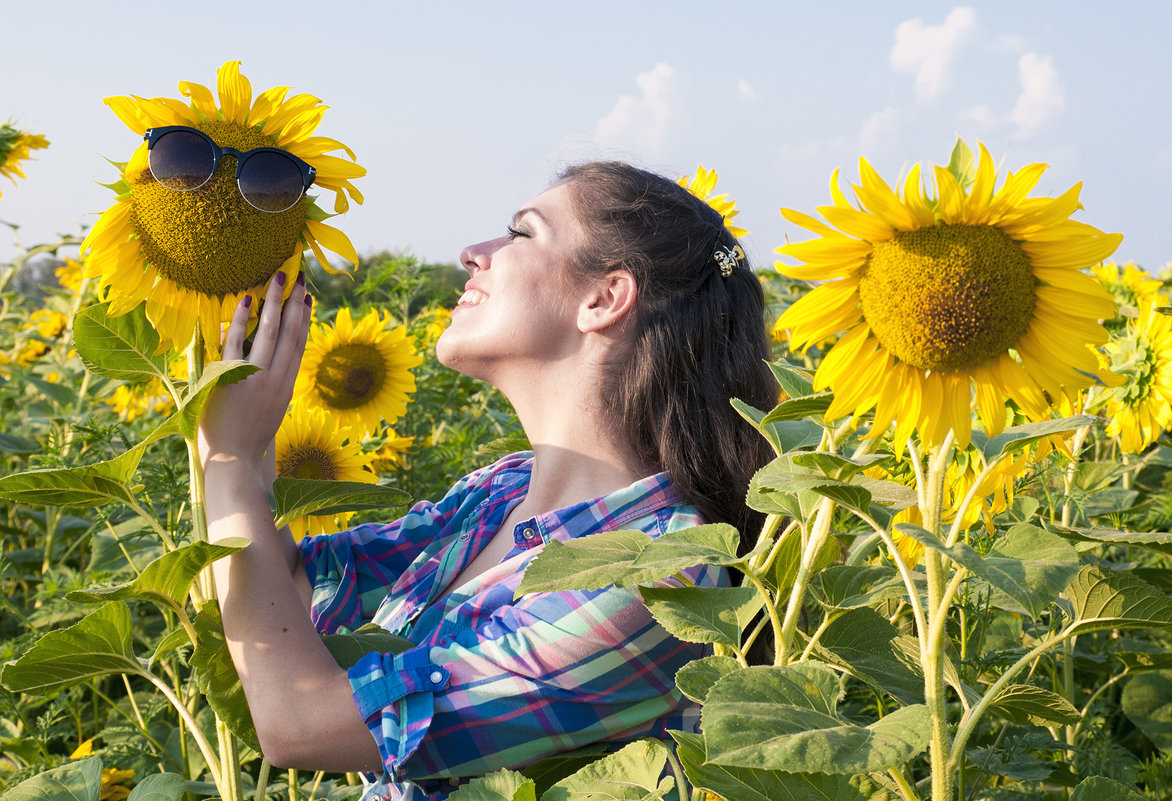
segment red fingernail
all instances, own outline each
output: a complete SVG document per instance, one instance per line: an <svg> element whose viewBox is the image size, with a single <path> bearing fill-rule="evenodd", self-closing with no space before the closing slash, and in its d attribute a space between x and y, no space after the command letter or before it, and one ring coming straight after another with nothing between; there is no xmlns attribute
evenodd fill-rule
<svg viewBox="0 0 1172 801"><path fill-rule="evenodd" d="M276 277L277 285L283 287L286 281L286 275L282 272L277 272Z"/></svg>
<svg viewBox="0 0 1172 801"><path fill-rule="evenodd" d="M304 302L307 308L311 308L313 300L312 295L306 294L304 298Z"/></svg>
<svg viewBox="0 0 1172 801"><path fill-rule="evenodd" d="M249 309L252 303L252 295L246 295L243 299L243 304L244 308Z"/></svg>

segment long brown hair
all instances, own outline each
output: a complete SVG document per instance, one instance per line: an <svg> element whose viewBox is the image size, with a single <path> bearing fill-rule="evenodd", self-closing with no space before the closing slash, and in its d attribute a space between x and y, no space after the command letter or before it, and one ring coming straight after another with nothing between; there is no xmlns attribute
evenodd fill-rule
<svg viewBox="0 0 1172 801"><path fill-rule="evenodd" d="M568 183L575 210L587 237L573 263L581 278L597 277L617 269L630 271L637 285L635 324L629 348L609 368L602 389L607 415L621 427L640 458L669 472L682 495L709 521L735 524L745 539L755 534L763 518L744 505L749 478L773 456L767 442L730 406L730 398L739 398L759 408L773 408L778 388L766 363L770 354L764 318L764 292L746 257L725 277L714 257L717 249L737 246L719 213L681 186L664 177L620 162L590 162L565 169L560 178Z"/></svg>

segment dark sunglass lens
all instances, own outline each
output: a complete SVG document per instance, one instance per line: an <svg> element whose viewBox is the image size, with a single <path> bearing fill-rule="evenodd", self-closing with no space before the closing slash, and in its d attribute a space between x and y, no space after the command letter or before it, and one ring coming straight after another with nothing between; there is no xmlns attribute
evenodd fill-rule
<svg viewBox="0 0 1172 801"><path fill-rule="evenodd" d="M280 212L291 208L300 198L304 190L304 183L300 168L292 159L281 153L269 151L260 151L249 156L240 171L238 182L241 193L248 202L259 210L270 212Z"/></svg>
<svg viewBox="0 0 1172 801"><path fill-rule="evenodd" d="M208 181L214 172L215 154L207 141L192 131L169 131L155 141L149 152L149 164L151 172L157 181L169 189L180 191L196 189Z"/></svg>

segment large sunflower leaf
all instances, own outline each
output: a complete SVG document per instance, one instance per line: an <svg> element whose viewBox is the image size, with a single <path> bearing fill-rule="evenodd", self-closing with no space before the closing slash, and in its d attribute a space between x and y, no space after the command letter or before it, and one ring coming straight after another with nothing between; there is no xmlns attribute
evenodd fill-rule
<svg viewBox="0 0 1172 801"><path fill-rule="evenodd" d="M1141 547L1164 554L1172 555L1172 532L1134 532L1100 528L1052 526L1052 530L1060 536L1075 542L1086 543L1100 543L1106 545L1124 545Z"/></svg>
<svg viewBox="0 0 1172 801"><path fill-rule="evenodd" d="M1076 786L1070 796L1070 801L1144 801L1145 797L1126 785L1112 779L1101 776L1093 776L1085 779Z"/></svg>
<svg viewBox="0 0 1172 801"><path fill-rule="evenodd" d="M141 779L128 796L127 801L177 801L186 792L187 784L183 776L173 773L164 773L160 774L151 774Z"/></svg>
<svg viewBox="0 0 1172 801"><path fill-rule="evenodd" d="M1074 605L1073 626L1069 631L1075 635L1097 630L1154 628L1172 629L1172 600L1151 585L1131 575L1120 573L1107 573L1097 566L1083 566L1062 593Z"/></svg>
<svg viewBox="0 0 1172 801"><path fill-rule="evenodd" d="M765 426L776 422L801 420L814 415L821 415L828 409L833 401L833 395L828 392L805 396L794 397L782 401L761 420L761 425Z"/></svg>
<svg viewBox="0 0 1172 801"><path fill-rule="evenodd" d="M374 652L398 654L416 646L413 642L387 631L376 624L368 623L347 634L331 634L322 636L322 640L339 666L348 669L366 654Z"/></svg>
<svg viewBox="0 0 1172 801"><path fill-rule="evenodd" d="M975 431L972 439L987 460L1007 452L1011 452L1056 434L1067 433L1092 424L1096 419L1089 415L1077 415L1069 417L1026 424L1006 428L1002 433L987 439L982 435L978 437Z"/></svg>
<svg viewBox="0 0 1172 801"><path fill-rule="evenodd" d="M774 555L771 568L764 576L765 583L780 595L785 595L790 591L799 571L802 554L801 549L802 545L800 531L795 528L785 536ZM820 551L816 554L810 569L811 574L818 575L825 568L838 562L842 555L841 545L835 536L826 537Z"/></svg>
<svg viewBox="0 0 1172 801"><path fill-rule="evenodd" d="M631 742L618 751L588 765L550 787L542 796L542 801L654 801L664 798L676 785L670 776L660 778L667 763L667 746L659 740L642 739Z"/></svg>
<svg viewBox="0 0 1172 801"><path fill-rule="evenodd" d="M899 524L900 531L923 545L941 552L987 583L995 590L992 601L998 607L1015 612L1029 614L1037 620L1064 588L1077 570L1078 558L1073 548L1057 536L1030 524L1017 524L983 557L962 541L948 547L927 530L914 525Z"/></svg>
<svg viewBox="0 0 1172 801"><path fill-rule="evenodd" d="M644 532L625 530L602 532L564 542L556 540L549 542L527 568L517 591L518 595L531 592L600 589L609 585L626 586L653 582L699 564L726 566L741 561L736 554L740 534L728 524L709 524L667 533L653 539Z"/></svg>
<svg viewBox="0 0 1172 801"><path fill-rule="evenodd" d="M1129 680L1122 693L1121 704L1124 714L1158 749L1166 754L1172 751L1172 671L1144 673Z"/></svg>
<svg viewBox="0 0 1172 801"><path fill-rule="evenodd" d="M764 600L756 588L751 587L643 587L639 590L643 601L654 618L673 636L687 642L720 644L739 647L742 633L762 607Z"/></svg>
<svg viewBox="0 0 1172 801"><path fill-rule="evenodd" d="M1071 725L1079 722L1082 717L1076 708L1066 699L1054 692L1030 685L1015 684L1004 687L991 704L990 709L1010 721L1019 725L1031 724L1040 726L1053 725Z"/></svg>
<svg viewBox="0 0 1172 801"><path fill-rule="evenodd" d="M410 496L401 490L388 486L360 482L286 478L282 477L274 481L275 512L278 528L299 517L310 514L331 514L368 509L392 509L405 506L410 500Z"/></svg>
<svg viewBox="0 0 1172 801"><path fill-rule="evenodd" d="M874 465L891 460L890 455L882 454L870 454L854 459L837 454L822 452L811 452L792 455L791 462L798 467L815 469L828 478L838 481L849 481L851 477Z"/></svg>
<svg viewBox="0 0 1172 801"><path fill-rule="evenodd" d="M536 801L535 782L522 774L511 770L501 770L471 780L446 797L451 801Z"/></svg>
<svg viewBox="0 0 1172 801"><path fill-rule="evenodd" d="M43 693L65 688L97 676L112 674L142 674L144 670L133 652L131 637L131 614L123 602L112 602L99 608L71 626L47 633L36 642L31 649L14 662L8 663L0 672L0 683L11 692Z"/></svg>
<svg viewBox="0 0 1172 801"><path fill-rule="evenodd" d="M247 547L249 541L244 538L234 538L213 544L205 542L195 542L164 554L147 565L139 576L131 582L113 587L74 591L67 594L67 598L72 601L91 603L115 600L146 600L177 611L185 606L187 594L192 584L202 569L218 559Z"/></svg>
<svg viewBox="0 0 1172 801"><path fill-rule="evenodd" d="M113 318L108 316L108 302L81 309L74 317L73 324L75 347L87 369L96 374L119 380L142 382L154 377L167 377L167 358L163 354L156 355L160 337L145 315L145 305L141 304L129 313Z"/></svg>
<svg viewBox="0 0 1172 801"><path fill-rule="evenodd" d="M854 787L846 776L815 773L793 773L732 766L709 760L703 736L679 731L669 731L678 744L677 753L689 781L695 786L725 798L740 801L864 801L866 797Z"/></svg>
<svg viewBox="0 0 1172 801"><path fill-rule="evenodd" d="M842 690L841 681L829 667L809 663L784 667L753 667L733 673L717 681L708 694L701 716L709 760L731 766L799 773L829 773L849 775L882 771L905 763L927 749L931 718L925 705L905 706L868 726L851 725L837 716L836 705Z"/></svg>
<svg viewBox="0 0 1172 801"><path fill-rule="evenodd" d="M778 454L817 446L822 439L823 429L818 423L811 420L793 420L767 423L763 423L767 413L757 409L737 399L733 399L731 403L736 411L756 428L770 443Z"/></svg>
<svg viewBox="0 0 1172 801"><path fill-rule="evenodd" d="M31 777L13 787L3 794L3 801L99 801L101 790L102 759L95 756L64 764Z"/></svg>
<svg viewBox="0 0 1172 801"><path fill-rule="evenodd" d="M205 604L195 618L194 625L197 636L196 646L190 658L190 663L195 670L197 683L212 709L234 734L259 753L261 749L239 677L228 650L218 605L214 601Z"/></svg>
<svg viewBox="0 0 1172 801"><path fill-rule="evenodd" d="M923 703L923 677L916 666L911 665L896 642L900 632L883 616L871 608L858 608L847 611L830 623L818 642L819 648L828 658L877 690L887 692L905 704Z"/></svg>
<svg viewBox="0 0 1172 801"><path fill-rule="evenodd" d="M698 703L703 703L712 686L724 676L742 669L740 663L732 657L714 655L701 658L688 663L677 671L675 681L677 688L688 698Z"/></svg>
<svg viewBox="0 0 1172 801"><path fill-rule="evenodd" d="M811 584L811 595L819 603L829 609L849 609L874 605L886 600L906 596L906 591L898 571L893 567L881 565L830 565L816 575Z"/></svg>
<svg viewBox="0 0 1172 801"><path fill-rule="evenodd" d="M194 439L202 410L214 388L221 384L232 384L245 378L261 368L244 360L215 361L206 367L198 382L193 386L189 386L179 403L179 407L173 416L176 420L180 431L186 439Z"/></svg>

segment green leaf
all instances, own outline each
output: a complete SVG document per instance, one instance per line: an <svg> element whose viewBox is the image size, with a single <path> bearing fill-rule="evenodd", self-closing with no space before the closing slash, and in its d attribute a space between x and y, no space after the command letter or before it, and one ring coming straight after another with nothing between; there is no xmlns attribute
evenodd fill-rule
<svg viewBox="0 0 1172 801"><path fill-rule="evenodd" d="M788 667L751 667L721 678L709 692L701 713L708 759L723 765L798 773L830 773L846 775L875 772L904 764L927 749L931 718L925 705L906 706L867 726L852 725L838 717L836 708L843 689L839 677L828 667L807 663Z"/></svg>
<svg viewBox="0 0 1172 801"><path fill-rule="evenodd" d="M1144 673L1129 680L1123 690L1121 701L1122 710L1129 720L1140 729L1155 747L1166 754L1172 751L1172 671L1161 671Z"/></svg>
<svg viewBox="0 0 1172 801"><path fill-rule="evenodd" d="M738 413L755 427L770 443L776 452L781 453L817 446L821 442L823 429L818 423L810 420L800 420L763 423L767 414L737 399L732 399L731 404Z"/></svg>
<svg viewBox="0 0 1172 801"><path fill-rule="evenodd" d="M645 604L653 616L670 634L683 641L699 643L714 643L740 647L741 633L763 606L764 600L756 588L751 587L641 587L640 593Z"/></svg>
<svg viewBox="0 0 1172 801"><path fill-rule="evenodd" d="M1052 530L1060 536L1075 542L1091 542L1109 545L1119 545L1136 546L1167 555L1172 555L1172 532L1133 532L1099 528L1069 527L1054 526Z"/></svg>
<svg viewBox="0 0 1172 801"><path fill-rule="evenodd" d="M411 641L389 632L376 624L370 623L362 626L351 633L322 635L322 640L339 666L348 669L366 654L372 652L397 654L416 646Z"/></svg>
<svg viewBox="0 0 1172 801"><path fill-rule="evenodd" d="M1093 776L1085 779L1076 786L1070 797L1070 801L1144 801L1145 797L1128 786L1109 778L1100 776Z"/></svg>
<svg viewBox="0 0 1172 801"><path fill-rule="evenodd" d="M987 461L1004 453L1014 451L1055 434L1070 432L1094 423L1095 417L1087 415L1076 415L1070 417L1020 425L1007 428L1000 434L981 442L979 446Z"/></svg>
<svg viewBox="0 0 1172 801"><path fill-rule="evenodd" d="M853 512L867 514L871 506L871 493L863 487L853 484L832 484L812 487L811 491L831 500L840 506Z"/></svg>
<svg viewBox="0 0 1172 801"><path fill-rule="evenodd" d="M126 801L179 801L186 789L186 781L183 776L172 773L155 774L148 775L141 779L131 792Z"/></svg>
<svg viewBox="0 0 1172 801"><path fill-rule="evenodd" d="M772 569L767 576L767 582L780 595L787 594L796 578L800 566L801 554L801 531L795 528L786 537L775 554ZM831 536L826 539L811 565L810 572L816 576L824 569L838 562L842 555L841 545L835 536Z"/></svg>
<svg viewBox="0 0 1172 801"><path fill-rule="evenodd" d="M775 362L769 363L769 367L780 387L790 398L795 398L814 394L813 381L814 372L806 368L789 362L782 358Z"/></svg>
<svg viewBox="0 0 1172 801"><path fill-rule="evenodd" d="M100 801L102 761L99 757L90 757L80 760L67 763L43 772L23 781L3 794L3 801Z"/></svg>
<svg viewBox="0 0 1172 801"><path fill-rule="evenodd" d="M888 692L904 704L923 703L923 675L904 658L902 650L895 644L900 632L884 616L869 607L848 610L830 623L818 642L819 648L829 656L829 660L839 665L878 691Z"/></svg>
<svg viewBox="0 0 1172 801"><path fill-rule="evenodd" d="M813 577L811 585L811 595L820 604L828 609L841 610L873 606L883 601L906 596L906 591L898 571L894 567L879 565L830 565Z"/></svg>
<svg viewBox="0 0 1172 801"><path fill-rule="evenodd" d="M604 743L595 743L572 751L561 753L526 766L520 769L524 776L534 781L537 796L541 797L552 785L584 767L610 751Z"/></svg>
<svg viewBox="0 0 1172 801"><path fill-rule="evenodd" d="M1003 717L1018 725L1032 724L1037 726L1058 725L1072 725L1079 722L1082 717L1078 710L1066 699L1054 692L1030 685L1015 684L1006 686L991 703L990 709Z"/></svg>
<svg viewBox="0 0 1172 801"><path fill-rule="evenodd" d="M601 532L566 542L551 540L527 567L517 592L518 596L531 592L600 589L609 585L626 586L653 582L699 564L730 565L740 560L735 554L740 540L736 529L726 524L710 524L667 533L653 539L646 533L627 530Z"/></svg>
<svg viewBox="0 0 1172 801"><path fill-rule="evenodd" d="M166 355L157 353L159 346L159 336L145 315L145 304L141 304L131 312L114 318L108 316L108 302L83 309L74 316L73 326L76 349L87 369L96 374L119 380L142 382L154 377L167 377Z"/></svg>
<svg viewBox="0 0 1172 801"><path fill-rule="evenodd" d="M684 696L698 703L704 702L712 686L722 677L742 669L740 663L732 657L715 655L701 658L688 663L677 672L675 678L676 686Z"/></svg>
<svg viewBox="0 0 1172 801"><path fill-rule="evenodd" d="M990 585L995 591L992 601L997 607L1039 618L1077 570L1078 558L1074 549L1058 537L1040 528L1026 524L1016 524L984 558L966 544L959 542L949 548L924 528L900 523L899 530L925 546L940 551Z"/></svg>
<svg viewBox="0 0 1172 801"><path fill-rule="evenodd" d="M820 393L818 394L791 398L782 401L761 420L762 426L777 422L802 420L808 417L823 414L830 406L833 401L833 396L829 393Z"/></svg>
<svg viewBox="0 0 1172 801"><path fill-rule="evenodd" d="M552 786L542 797L542 801L654 801L662 798L674 789L675 784L671 777L661 777L667 762L667 746L661 741L642 739L631 742L618 751L590 764Z"/></svg>
<svg viewBox="0 0 1172 801"><path fill-rule="evenodd" d="M25 375L24 380L37 389L41 394L63 407L71 407L77 399L77 392L74 386L66 384L50 382L35 375Z"/></svg>
<svg viewBox="0 0 1172 801"><path fill-rule="evenodd" d="M794 773L730 766L709 760L703 736L679 731L670 731L678 745L677 754L689 781L695 786L725 798L737 801L865 801L865 797L852 785L847 776L816 773Z"/></svg>
<svg viewBox="0 0 1172 801"><path fill-rule="evenodd" d="M7 664L0 673L0 684L12 692L42 693L62 689L101 675L125 673L140 674L144 672L133 651L131 639L131 614L123 602L112 602L99 608L72 626L47 633L36 642L31 649L14 662Z"/></svg>
<svg viewBox="0 0 1172 801"><path fill-rule="evenodd" d="M954 176L961 187L966 189L972 184L976 174L976 166L972 149L959 137L951 153L947 170Z"/></svg>
<svg viewBox="0 0 1172 801"><path fill-rule="evenodd" d="M461 786L447 797L451 801L536 801L535 783L520 773L509 770L501 770L472 780Z"/></svg>
<svg viewBox="0 0 1172 801"><path fill-rule="evenodd" d="M72 601L90 603L117 600L145 600L178 612L183 610L186 604L187 593L202 569L218 559L241 550L249 545L249 540L242 538L234 538L213 544L205 542L195 542L164 554L150 563L133 582L112 587L75 591L68 593L67 598Z"/></svg>
<svg viewBox="0 0 1172 801"><path fill-rule="evenodd" d="M1074 626L1069 630L1074 635L1098 630L1155 628L1172 629L1172 603L1166 595L1140 579L1121 573L1107 573L1097 567L1084 565L1062 594L1072 602L1074 609Z"/></svg>
<svg viewBox="0 0 1172 801"><path fill-rule="evenodd" d="M242 380L261 368L249 362L241 360L217 361L207 366L199 380L194 386L190 386L180 401L173 417L177 422L180 431L186 439L194 439L202 411L212 390L219 385L228 385Z"/></svg>
<svg viewBox="0 0 1172 801"><path fill-rule="evenodd" d="M196 647L190 658L190 663L194 669L198 686L212 709L236 736L259 753L261 749L238 675L227 647L218 606L214 601L205 604L193 621L197 636Z"/></svg>
<svg viewBox="0 0 1172 801"><path fill-rule="evenodd" d="M309 514L331 514L368 509L392 509L405 506L411 498L405 492L391 487L360 482L285 478L277 478L273 488L276 505L277 526L281 527L294 519Z"/></svg>
<svg viewBox="0 0 1172 801"><path fill-rule="evenodd" d="M178 627L169 632L160 639L148 662L148 669L152 668L158 661L178 648L188 645L193 645L186 629Z"/></svg>
<svg viewBox="0 0 1172 801"><path fill-rule="evenodd" d="M28 454L39 453L42 449L39 443L8 433L0 433L0 452L23 455Z"/></svg>
<svg viewBox="0 0 1172 801"><path fill-rule="evenodd" d="M792 454L790 461L796 466L815 470L828 478L838 481L849 481L851 477L876 464L891 460L891 456L883 454L869 454L854 460L834 453L820 452Z"/></svg>

